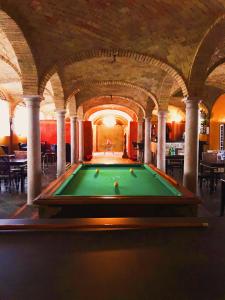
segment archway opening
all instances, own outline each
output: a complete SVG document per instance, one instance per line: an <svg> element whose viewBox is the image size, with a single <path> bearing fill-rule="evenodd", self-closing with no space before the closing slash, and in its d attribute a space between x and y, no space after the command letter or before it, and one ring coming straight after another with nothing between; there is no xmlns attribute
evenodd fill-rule
<svg viewBox="0 0 225 300"><path fill-rule="evenodd" d="M224 136L225 126L225 108L224 104L225 98L225 93L218 98L214 104L211 112L210 125L209 149L214 150L225 150L225 140Z"/></svg>
<svg viewBox="0 0 225 300"><path fill-rule="evenodd" d="M115 109L102 109L95 112L90 115L88 120L92 122L93 138L93 156L108 156L115 155L121 157L123 153L124 147L124 137L126 133L126 147L128 147L129 129L129 125L133 120L129 114L123 111Z"/></svg>

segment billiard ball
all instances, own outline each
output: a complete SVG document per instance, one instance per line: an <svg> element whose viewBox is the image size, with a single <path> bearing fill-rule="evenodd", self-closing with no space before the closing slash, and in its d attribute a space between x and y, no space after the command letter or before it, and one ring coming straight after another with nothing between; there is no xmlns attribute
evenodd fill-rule
<svg viewBox="0 0 225 300"><path fill-rule="evenodd" d="M130 173L133 173L134 171L131 167L130 169Z"/></svg>
<svg viewBox="0 0 225 300"><path fill-rule="evenodd" d="M96 169L96 173L99 173L99 169Z"/></svg>
<svg viewBox="0 0 225 300"><path fill-rule="evenodd" d="M115 181L114 183L114 187L118 187L119 184L118 181Z"/></svg>

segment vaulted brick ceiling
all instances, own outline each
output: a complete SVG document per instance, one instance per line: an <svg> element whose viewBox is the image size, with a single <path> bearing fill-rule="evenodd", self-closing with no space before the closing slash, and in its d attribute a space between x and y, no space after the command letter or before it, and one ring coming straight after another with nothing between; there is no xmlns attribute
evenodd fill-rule
<svg viewBox="0 0 225 300"><path fill-rule="evenodd" d="M79 88L79 82L87 81L118 80L129 82L150 90L157 95L161 84L166 74L160 67L147 66L139 62L126 58L117 57L115 64L111 63L111 57L85 59L63 69L63 62L80 53L94 49L123 49L151 56L157 58L173 67L187 81L196 52L201 41L208 29L225 11L225 0L164 0L158 1L138 0L33 0L0 0L1 6L20 26L30 46L36 62L40 79L55 65L59 65L59 72L63 79L65 92L69 95L74 89ZM99 96L100 91L95 92L93 88L88 90L84 96L77 96L84 100L91 95ZM175 80L172 87L173 91L179 90L179 86ZM221 49L214 54L221 57ZM126 96L119 90L116 95Z"/></svg>
<svg viewBox="0 0 225 300"><path fill-rule="evenodd" d="M222 90L225 90L225 62L214 69L213 71L208 77L206 81L206 84L209 85L216 87Z"/></svg>
<svg viewBox="0 0 225 300"><path fill-rule="evenodd" d="M129 49L155 56L167 61L181 70L187 76L197 47L206 30L225 9L225 2L217 0L193 0L172 0L153 1L143 0L62 0L5 0L1 2L3 8L10 12L23 30L27 38L39 67L39 72L42 73L47 68L64 57L69 57L76 52L97 48L122 48Z"/></svg>

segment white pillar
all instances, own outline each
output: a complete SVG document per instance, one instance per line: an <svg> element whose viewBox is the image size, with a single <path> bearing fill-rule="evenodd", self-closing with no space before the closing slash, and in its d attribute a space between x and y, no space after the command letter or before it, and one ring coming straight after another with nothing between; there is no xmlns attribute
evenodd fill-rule
<svg viewBox="0 0 225 300"><path fill-rule="evenodd" d="M66 111L64 110L58 110L57 112L56 110L57 120L57 177L58 177L64 173L65 173L66 165L66 155L65 136L65 115Z"/></svg>
<svg viewBox="0 0 225 300"><path fill-rule="evenodd" d="M70 119L70 127L71 143L71 164L77 163L76 162L77 158L76 151L76 124L77 120L76 116L71 116Z"/></svg>
<svg viewBox="0 0 225 300"><path fill-rule="evenodd" d="M151 155L150 146L151 140L150 142L151 136L151 126L150 119L151 118L147 117L145 119L145 132L144 149L144 163L148 164L149 163L151 162Z"/></svg>
<svg viewBox="0 0 225 300"><path fill-rule="evenodd" d="M40 96L24 96L27 108L27 118L28 122L27 135L27 157L28 161L27 166L27 204L30 205L32 204L35 197L39 195L41 191L41 154L40 131L39 117L40 101Z"/></svg>
<svg viewBox="0 0 225 300"><path fill-rule="evenodd" d="M140 121L139 119L137 126L138 124L137 131L137 142L139 143L143 141L143 121ZM138 150L137 153L137 159L138 161L142 161L143 157L142 158L143 152L143 151Z"/></svg>
<svg viewBox="0 0 225 300"><path fill-rule="evenodd" d="M186 107L186 115L185 130L185 134L184 169L184 173L183 182L184 186L190 190L194 193L196 192L198 175L198 103L197 99L185 99Z"/></svg>
<svg viewBox="0 0 225 300"><path fill-rule="evenodd" d="M157 153L157 168L158 168L164 172L165 172L166 148L166 116L167 112L165 111L158 111L158 134Z"/></svg>
<svg viewBox="0 0 225 300"><path fill-rule="evenodd" d="M79 135L78 133L79 139L79 156L78 158L79 162L82 162L84 158L83 157L84 152L83 145L83 121L81 120L78 121L79 127Z"/></svg>

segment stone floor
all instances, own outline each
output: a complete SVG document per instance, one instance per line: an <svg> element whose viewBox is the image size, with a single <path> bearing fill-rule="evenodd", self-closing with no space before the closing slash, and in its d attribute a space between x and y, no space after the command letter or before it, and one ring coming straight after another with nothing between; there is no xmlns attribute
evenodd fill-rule
<svg viewBox="0 0 225 300"><path fill-rule="evenodd" d="M0 194L0 218L18 218L33 217L36 213L37 209L30 207L26 205L27 195L26 193L17 192L15 187L12 187L12 190L10 194L2 185L2 188ZM50 182L56 178L56 164L49 164L47 168L45 170L42 175L42 188L46 187ZM25 181L25 183L25 190L26 192L26 187L27 185Z"/></svg>
<svg viewBox="0 0 225 300"><path fill-rule="evenodd" d="M24 218L28 217L33 218L37 217L37 209L35 208L26 206L26 193L15 192L17 191L15 189L10 193L2 188L2 191L0 193L0 218L11 218L9 217L18 218ZM202 190L198 189L198 196L202 199L202 203L199 207L199 216L206 217L212 217L219 216L220 206L220 198L221 186L219 182L216 189L216 191L210 195L208 186L204 183ZM50 164L43 174L42 177L42 188L48 185L51 181L55 179L56 169L56 164ZM94 157L91 163L118 163L122 161L124 163L132 163L132 161L128 159L124 160L120 158L113 156L107 156L103 157ZM172 175L177 181L182 181L182 177L180 173L176 173Z"/></svg>

